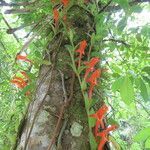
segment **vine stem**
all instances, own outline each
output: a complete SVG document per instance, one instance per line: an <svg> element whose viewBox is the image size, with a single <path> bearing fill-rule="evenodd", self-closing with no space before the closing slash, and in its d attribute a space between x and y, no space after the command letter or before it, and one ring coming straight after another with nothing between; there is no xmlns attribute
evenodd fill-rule
<svg viewBox="0 0 150 150"><path fill-rule="evenodd" d="M89 133L92 133L92 130L90 126L89 116L90 114L88 106L86 101L88 100L85 96L85 94L82 88L82 82L79 74L76 67L75 63L74 56L69 49L69 53L71 58L74 71L78 79L80 86L82 95L84 99L84 102L87 116L88 120Z"/></svg>

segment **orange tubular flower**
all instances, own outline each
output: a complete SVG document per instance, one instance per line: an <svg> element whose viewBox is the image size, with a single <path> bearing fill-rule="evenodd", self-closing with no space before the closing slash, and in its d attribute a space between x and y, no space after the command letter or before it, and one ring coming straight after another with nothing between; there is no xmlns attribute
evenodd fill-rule
<svg viewBox="0 0 150 150"><path fill-rule="evenodd" d="M61 0L62 4L63 2L64 7L67 7L69 3L69 0Z"/></svg>
<svg viewBox="0 0 150 150"><path fill-rule="evenodd" d="M53 11L53 15L55 26L56 28L58 25L59 17L59 13L56 7L55 9L54 7Z"/></svg>
<svg viewBox="0 0 150 150"><path fill-rule="evenodd" d="M97 78L99 78L101 74L101 70L100 69L96 69L98 70L95 70L91 76L85 81L89 82L91 84L97 85Z"/></svg>
<svg viewBox="0 0 150 150"><path fill-rule="evenodd" d="M93 71L94 70L94 66L101 60L97 57L92 58L89 62L85 62L85 64L87 67L84 78L86 79L89 73Z"/></svg>
<svg viewBox="0 0 150 150"><path fill-rule="evenodd" d="M99 133L97 133L97 136L101 137L100 144L99 142L98 150L103 150L103 148L106 142L109 140L108 137L109 132L114 130L118 128L116 125L113 125L111 126Z"/></svg>
<svg viewBox="0 0 150 150"><path fill-rule="evenodd" d="M31 64L31 60L27 59L27 56L25 56L18 54L16 57L17 60L22 60L23 61L30 62Z"/></svg>
<svg viewBox="0 0 150 150"><path fill-rule="evenodd" d="M88 92L89 98L90 99L91 99L94 87L97 85L97 78L99 78L101 74L101 70L99 69L98 69L85 81L90 83L89 94Z"/></svg>
<svg viewBox="0 0 150 150"><path fill-rule="evenodd" d="M25 88L28 84L29 78L25 71L24 71L19 72L22 74L23 78L15 76L13 78L10 82L12 83L17 87L21 89ZM31 92L29 91L28 90L25 94L25 96L29 96Z"/></svg>
<svg viewBox="0 0 150 150"><path fill-rule="evenodd" d="M95 135L96 137L98 133L98 129L100 125L103 130L104 128L104 126L103 119L108 110L108 108L105 104L94 114L89 115L89 117L92 117L96 119L95 133Z"/></svg>
<svg viewBox="0 0 150 150"><path fill-rule="evenodd" d="M10 82L16 85L17 87L22 89L27 86L27 82L22 78L21 77L17 77L15 76Z"/></svg>
<svg viewBox="0 0 150 150"><path fill-rule="evenodd" d="M78 67L80 67L82 55L86 54L85 53L85 49L87 45L87 44L86 40L84 40L80 42L79 49L78 49L75 51L79 53L79 58Z"/></svg>

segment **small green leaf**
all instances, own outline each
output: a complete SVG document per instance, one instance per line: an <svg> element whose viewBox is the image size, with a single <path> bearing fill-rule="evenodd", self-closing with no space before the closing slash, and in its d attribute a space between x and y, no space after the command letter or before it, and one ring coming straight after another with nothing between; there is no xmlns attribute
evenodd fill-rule
<svg viewBox="0 0 150 150"><path fill-rule="evenodd" d="M89 127L91 128L95 126L96 119L91 117L88 117ZM95 113L95 112L93 108L89 110L91 111L88 113L93 114Z"/></svg>
<svg viewBox="0 0 150 150"><path fill-rule="evenodd" d="M146 76L143 75L142 77L144 81L150 85L150 77Z"/></svg>
<svg viewBox="0 0 150 150"><path fill-rule="evenodd" d="M146 74L150 75L150 66L147 66L143 68L142 71L148 73Z"/></svg>
<svg viewBox="0 0 150 150"><path fill-rule="evenodd" d="M143 9L138 5L133 5L131 8L132 12L136 13L140 13Z"/></svg>
<svg viewBox="0 0 150 150"><path fill-rule="evenodd" d="M118 90L120 90L120 88L123 82L123 78L121 77L117 79L112 85L112 91L115 92Z"/></svg>
<svg viewBox="0 0 150 150"><path fill-rule="evenodd" d="M85 66L80 66L77 71L78 71L78 75L79 74L87 67Z"/></svg>
<svg viewBox="0 0 150 150"><path fill-rule="evenodd" d="M133 102L134 98L134 89L131 81L130 80L129 76L127 75L128 76L124 77L124 79L120 89L120 92L122 100L128 105L129 105Z"/></svg>
<svg viewBox="0 0 150 150"><path fill-rule="evenodd" d="M109 118L108 122L107 120L108 124L114 124L118 126L119 126L119 123L115 120L113 118Z"/></svg>
<svg viewBox="0 0 150 150"><path fill-rule="evenodd" d="M74 34L73 30L70 29L69 32L69 38L72 43L73 41Z"/></svg>
<svg viewBox="0 0 150 150"><path fill-rule="evenodd" d="M87 89L87 84L84 79L81 84L81 88L83 91Z"/></svg>
<svg viewBox="0 0 150 150"><path fill-rule="evenodd" d="M150 150L150 138L148 138L145 143L145 148L148 149L149 148Z"/></svg>
<svg viewBox="0 0 150 150"><path fill-rule="evenodd" d="M122 69L118 66L116 64L112 64L112 70L116 72L117 73L121 74L122 73Z"/></svg>
<svg viewBox="0 0 150 150"><path fill-rule="evenodd" d="M85 92L84 97L86 110L89 110L90 106L90 102L88 96L87 92L86 94Z"/></svg>
<svg viewBox="0 0 150 150"><path fill-rule="evenodd" d="M136 36L136 38L138 42L142 42L141 34L138 33Z"/></svg>
<svg viewBox="0 0 150 150"><path fill-rule="evenodd" d="M65 45L65 48L70 52L74 52L74 47L70 45Z"/></svg>
<svg viewBox="0 0 150 150"><path fill-rule="evenodd" d="M140 89L141 95L144 100L144 101L148 101L149 99L148 91L146 85L142 79L140 79Z"/></svg>
<svg viewBox="0 0 150 150"><path fill-rule="evenodd" d="M135 140L133 141L140 142L144 142L149 136L150 138L150 127L143 129L138 132L133 139Z"/></svg>
<svg viewBox="0 0 150 150"><path fill-rule="evenodd" d="M6 136L7 136L7 137L10 141L12 145L14 144L16 140L16 136L13 134L8 133Z"/></svg>
<svg viewBox="0 0 150 150"><path fill-rule="evenodd" d="M123 31L127 24L127 18L126 17L122 17L124 18L120 20L117 27L118 27L118 31L121 32Z"/></svg>
<svg viewBox="0 0 150 150"><path fill-rule="evenodd" d="M123 9L127 10L129 7L129 5L128 0L114 0L114 2L118 3Z"/></svg>
<svg viewBox="0 0 150 150"><path fill-rule="evenodd" d="M100 100L92 98L92 100L90 100L90 103L89 106L90 104L89 108L91 108Z"/></svg>

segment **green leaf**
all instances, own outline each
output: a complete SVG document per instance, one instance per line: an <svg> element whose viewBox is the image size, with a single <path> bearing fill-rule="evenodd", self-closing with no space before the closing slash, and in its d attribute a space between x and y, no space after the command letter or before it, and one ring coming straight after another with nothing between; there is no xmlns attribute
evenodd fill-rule
<svg viewBox="0 0 150 150"><path fill-rule="evenodd" d="M144 101L148 101L149 99L148 91L146 85L142 79L140 79L140 89L141 95L144 100Z"/></svg>
<svg viewBox="0 0 150 150"><path fill-rule="evenodd" d="M108 33L106 23L104 26L104 21L105 19L103 15L102 14L100 15L99 13L99 15L95 17L96 25L96 31L95 40L100 40L106 36L107 36L107 31Z"/></svg>
<svg viewBox="0 0 150 150"><path fill-rule="evenodd" d="M128 75L124 77L123 82L121 85L120 92L122 100L128 105L129 105L133 102L134 98L134 89L131 81L130 80L129 76Z"/></svg>
<svg viewBox="0 0 150 150"><path fill-rule="evenodd" d="M150 66L147 66L143 68L142 71L148 73L146 74L150 75Z"/></svg>
<svg viewBox="0 0 150 150"><path fill-rule="evenodd" d="M90 130L89 135L90 142L91 150L96 150L97 148L97 144L95 140L95 138L92 132Z"/></svg>
<svg viewBox="0 0 150 150"><path fill-rule="evenodd" d="M81 88L83 91L87 89L87 84L84 79L81 84Z"/></svg>
<svg viewBox="0 0 150 150"><path fill-rule="evenodd" d="M20 96L24 95L27 91L32 91L30 90L34 87L30 85L27 85L23 90L18 93L19 97Z"/></svg>
<svg viewBox="0 0 150 150"><path fill-rule="evenodd" d="M149 148L150 150L150 138L148 138L145 143L145 148Z"/></svg>
<svg viewBox="0 0 150 150"><path fill-rule="evenodd" d="M129 6L128 0L115 0L113 1L117 3L125 10L126 10L130 7Z"/></svg>
<svg viewBox="0 0 150 150"><path fill-rule="evenodd" d="M122 73L122 69L118 66L116 64L112 64L112 70L116 72L117 73L121 74Z"/></svg>
<svg viewBox="0 0 150 150"><path fill-rule="evenodd" d="M150 127L146 128L141 130L135 135L133 139L135 140L133 141L140 142L144 142L149 136L150 138Z"/></svg>
<svg viewBox="0 0 150 150"><path fill-rule="evenodd" d="M95 126L96 119L91 117L88 117L89 127L91 128ZM95 112L93 108L91 109L90 110L90 114L94 114Z"/></svg>
<svg viewBox="0 0 150 150"><path fill-rule="evenodd" d="M77 71L78 71L78 75L79 74L87 67L85 66L80 66Z"/></svg>
<svg viewBox="0 0 150 150"><path fill-rule="evenodd" d="M91 101L90 99L89 108L91 108L95 105L97 105L95 104L99 102L99 99L95 99L93 97Z"/></svg>
<svg viewBox="0 0 150 150"><path fill-rule="evenodd" d="M139 32L136 36L136 38L138 42L142 42L142 38L140 33Z"/></svg>
<svg viewBox="0 0 150 150"><path fill-rule="evenodd" d="M14 144L16 140L16 136L13 134L8 133L6 136L7 136L7 137L10 141L12 145Z"/></svg>
<svg viewBox="0 0 150 150"><path fill-rule="evenodd" d="M74 33L73 30L70 29L69 32L69 38L71 42L72 44L73 42Z"/></svg>
<svg viewBox="0 0 150 150"><path fill-rule="evenodd" d="M119 123L115 120L113 118L109 118L108 122L107 120L108 124L114 124L118 126L119 126Z"/></svg>
<svg viewBox="0 0 150 150"><path fill-rule="evenodd" d="M120 20L117 26L119 32L122 32L123 31L127 24L127 18L126 17L122 17L124 18Z"/></svg>
<svg viewBox="0 0 150 150"><path fill-rule="evenodd" d="M140 13L143 9L138 5L133 5L131 8L132 12L136 13Z"/></svg>
<svg viewBox="0 0 150 150"><path fill-rule="evenodd" d="M144 74L142 77L144 81L150 85L150 78L148 76L144 76Z"/></svg>
<svg viewBox="0 0 150 150"><path fill-rule="evenodd" d="M112 85L112 91L115 92L118 90L120 90L120 88L123 82L123 78L121 77L117 79Z"/></svg>
<svg viewBox="0 0 150 150"><path fill-rule="evenodd" d="M86 94L85 92L84 97L86 110L89 110L90 106L90 102L88 96L87 92Z"/></svg>

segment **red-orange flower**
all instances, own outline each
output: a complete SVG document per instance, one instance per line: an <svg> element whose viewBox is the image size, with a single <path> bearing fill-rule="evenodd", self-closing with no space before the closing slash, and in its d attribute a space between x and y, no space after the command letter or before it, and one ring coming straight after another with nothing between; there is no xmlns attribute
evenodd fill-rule
<svg viewBox="0 0 150 150"><path fill-rule="evenodd" d="M22 89L27 86L27 85L29 78L25 71L23 71L19 72L23 75L23 79L22 77L17 77L16 74L10 82L16 85L17 87Z"/></svg>
<svg viewBox="0 0 150 150"><path fill-rule="evenodd" d="M20 54L19 53L16 57L17 60L21 60L24 61L32 63L30 62L32 61L27 58L27 55L24 56Z"/></svg>
<svg viewBox="0 0 150 150"><path fill-rule="evenodd" d="M53 11L53 15L55 26L56 28L58 25L59 17L59 13L56 7L55 9L54 7Z"/></svg>
<svg viewBox="0 0 150 150"><path fill-rule="evenodd" d="M94 87L97 85L97 78L99 78L101 74L101 70L100 69L96 69L98 70L95 70L91 76L85 81L90 83L90 86L88 94L89 95L89 99L91 99Z"/></svg>
<svg viewBox="0 0 150 150"><path fill-rule="evenodd" d="M101 70L100 69L96 69L98 70L95 70L91 76L85 81L89 82L91 84L97 85L97 78L99 78L101 74Z"/></svg>
<svg viewBox="0 0 150 150"><path fill-rule="evenodd" d="M79 47L76 51L78 54L79 52L79 58L78 67L80 67L81 61L82 56L85 54L85 49L87 45L87 44L86 40L82 40L84 41L81 41Z"/></svg>
<svg viewBox="0 0 150 150"><path fill-rule="evenodd" d="M22 89L27 86L27 82L22 78L21 77L17 77L15 76L10 82L16 85L17 87Z"/></svg>
<svg viewBox="0 0 150 150"><path fill-rule="evenodd" d="M69 0L61 0L62 4L63 2L64 7L67 7L69 3Z"/></svg>
<svg viewBox="0 0 150 150"><path fill-rule="evenodd" d="M92 58L89 62L85 62L85 64L87 67L84 78L86 79L89 73L93 71L94 70L94 66L101 60L97 57Z"/></svg>
<svg viewBox="0 0 150 150"><path fill-rule="evenodd" d="M114 130L118 128L116 125L113 125L104 130L98 133L97 132L97 136L101 137L100 144L99 142L98 150L103 150L103 148L106 142L109 140L108 137L109 132Z"/></svg>
<svg viewBox="0 0 150 150"><path fill-rule="evenodd" d="M102 129L104 129L104 126L103 119L105 115L108 110L108 108L105 104L94 114L88 115L91 117L92 117L96 119L95 132L95 136L96 136L98 132L98 128L101 126Z"/></svg>

